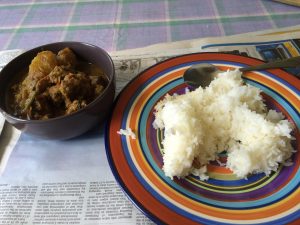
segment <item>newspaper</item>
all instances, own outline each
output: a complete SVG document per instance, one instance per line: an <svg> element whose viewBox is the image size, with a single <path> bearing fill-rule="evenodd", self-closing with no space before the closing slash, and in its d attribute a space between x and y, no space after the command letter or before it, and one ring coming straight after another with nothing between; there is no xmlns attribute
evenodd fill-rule
<svg viewBox="0 0 300 225"><path fill-rule="evenodd" d="M4 149L11 143L8 147L12 150L5 169L0 178L0 224L26 224L80 224L85 225L108 224L148 225L153 223L140 212L127 198L118 185L113 176L107 161L104 142L104 127L96 127L80 137L65 141L49 141L37 139L24 134L20 134L6 123L0 137L0 148ZM143 70L162 60L178 55L196 52L211 51L219 51L252 56L269 61L287 58L293 56L299 55L300 50L300 37L299 26L292 29L250 34L219 38L211 38L172 43L161 44L143 48L111 53L116 68L118 93L124 88L127 83ZM5 64L14 57L22 52L22 50L0 52L0 66ZM298 76L299 72L298 68L294 68L289 71ZM9 129L15 135L6 135ZM13 141L7 140L13 136Z"/></svg>

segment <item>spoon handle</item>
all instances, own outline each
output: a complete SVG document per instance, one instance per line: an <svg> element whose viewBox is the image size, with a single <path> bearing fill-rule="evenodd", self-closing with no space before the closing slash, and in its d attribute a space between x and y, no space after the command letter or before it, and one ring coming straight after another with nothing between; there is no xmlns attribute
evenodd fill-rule
<svg viewBox="0 0 300 225"><path fill-rule="evenodd" d="M285 60L277 61L266 63L259 65L255 66L251 66L238 69L243 72L247 71L260 70L270 69L279 68L297 67L300 66L300 56L296 56L298 57L293 57Z"/></svg>

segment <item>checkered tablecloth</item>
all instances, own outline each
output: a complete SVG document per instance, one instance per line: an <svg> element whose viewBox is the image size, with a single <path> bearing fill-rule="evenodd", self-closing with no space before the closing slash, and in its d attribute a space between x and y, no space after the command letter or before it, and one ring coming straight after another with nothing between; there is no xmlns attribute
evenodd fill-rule
<svg viewBox="0 0 300 225"><path fill-rule="evenodd" d="M150 44L213 36L222 36L269 29L286 27L300 24L300 8L267 0L114 0L105 0L101 1L83 0L0 0L0 50L21 48L26 49L50 42L69 40L70 41L82 41L97 45L109 51L146 46Z"/></svg>

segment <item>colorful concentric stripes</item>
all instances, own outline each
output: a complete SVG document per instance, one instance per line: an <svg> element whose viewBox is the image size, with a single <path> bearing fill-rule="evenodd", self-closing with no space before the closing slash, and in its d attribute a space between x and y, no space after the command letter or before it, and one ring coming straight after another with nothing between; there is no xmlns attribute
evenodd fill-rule
<svg viewBox="0 0 300 225"><path fill-rule="evenodd" d="M167 60L152 67L142 73L126 86L117 99L111 118L106 131L106 146L108 158L113 172L117 180L130 198L142 211L157 223L178 224L273 224L300 223L300 147L299 143L300 117L300 99L299 95L300 85L298 79L281 70L272 70L261 72L251 72L244 74L244 82L262 89L264 98L268 106L282 112L295 126L294 135L296 139L293 144L296 151L292 156L293 165L288 167L282 166L268 177L263 174L250 175L247 179L237 179L222 163L226 162L226 152L220 155L220 162L213 162L208 166L210 179L204 182L193 176L189 176L184 179L176 179L172 180L164 176L162 169L162 147L161 142L163 133L154 129L152 125L154 119L153 112L155 104L167 94L181 94L185 92L186 85L183 83L182 74L191 65L197 63L212 63L223 69L259 64L260 60L234 55L211 53L200 53L181 56ZM135 140L125 136L118 136L117 130L131 128L139 137Z"/></svg>

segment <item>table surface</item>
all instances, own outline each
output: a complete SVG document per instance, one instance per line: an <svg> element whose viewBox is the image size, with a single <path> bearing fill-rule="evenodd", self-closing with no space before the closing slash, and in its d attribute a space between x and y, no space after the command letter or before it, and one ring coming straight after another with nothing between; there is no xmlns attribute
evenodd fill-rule
<svg viewBox="0 0 300 225"><path fill-rule="evenodd" d="M81 41L91 43L110 51L139 47L157 43L191 39L195 38L223 36L276 28L281 28L300 24L300 8L268 0L149 0L115 0L96 1L88 0L84 1L78 0L41 0L37 1L29 0L0 0L0 50L13 49L26 49L56 41Z"/></svg>
<svg viewBox="0 0 300 225"><path fill-rule="evenodd" d="M0 0L0 50L13 49L27 49L51 42L62 41L81 41L91 43L110 51L141 47L157 43L192 39L196 38L224 36L268 29L281 28L300 24L300 8L266 0L116 0L96 1L88 0L84 1L76 0ZM44 141L22 134L20 139L14 148L5 171L1 176L0 183L5 184L35 184L39 185L46 182L87 181L101 181L105 179L113 179L113 175L107 172L109 167L105 152L103 127L97 128L80 137L66 141Z"/></svg>

